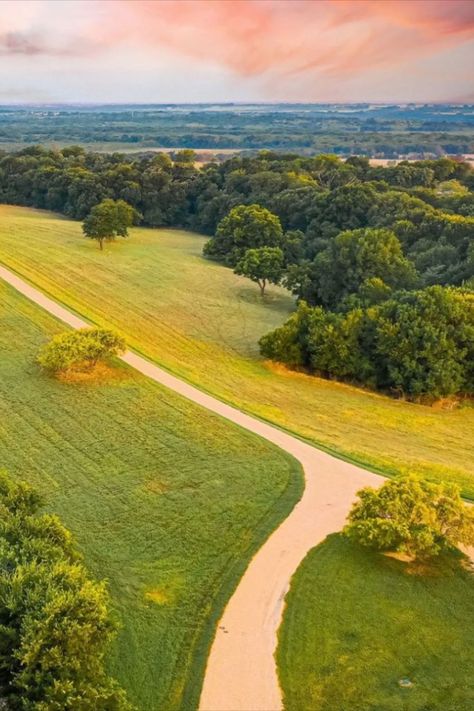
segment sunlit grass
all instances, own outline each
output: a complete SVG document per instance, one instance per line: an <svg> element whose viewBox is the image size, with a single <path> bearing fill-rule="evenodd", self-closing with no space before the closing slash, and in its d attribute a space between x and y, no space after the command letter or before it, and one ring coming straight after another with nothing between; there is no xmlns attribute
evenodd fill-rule
<svg viewBox="0 0 474 711"><path fill-rule="evenodd" d="M220 397L334 451L391 474L412 470L434 479L451 479L461 483L465 494L474 497L473 447L474 407L465 407L448 411L398 401L360 389L291 372L258 359L258 338L284 321L293 308L293 301L286 291L272 287L263 302L255 285L225 268L200 257L205 238L178 230L133 229L131 239L108 245L102 254L96 244L83 238L79 224L44 212L0 205L0 260L58 299L99 324L117 327L133 346L167 368Z"/></svg>
<svg viewBox="0 0 474 711"><path fill-rule="evenodd" d="M117 362L89 377L57 380L42 373L34 360L42 342L65 327L0 282L0 467L35 484L46 496L49 509L57 513L75 535L90 570L99 578L107 577L121 630L112 655L111 668L141 711L171 711L195 708L214 624L251 557L272 529L284 519L301 492L302 478L295 461L276 448L158 386Z"/></svg>
<svg viewBox="0 0 474 711"><path fill-rule="evenodd" d="M340 535L334 535L310 552L293 578L280 631L277 657L286 711L467 711L474 708L474 577L459 557L447 557L432 566L416 568L398 560L364 550L350 543ZM412 687L400 688L400 679L409 679Z"/></svg>

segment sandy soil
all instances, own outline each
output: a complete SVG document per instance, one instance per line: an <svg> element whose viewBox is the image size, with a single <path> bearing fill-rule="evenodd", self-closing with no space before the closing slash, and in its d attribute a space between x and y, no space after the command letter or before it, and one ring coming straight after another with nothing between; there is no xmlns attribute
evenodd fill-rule
<svg viewBox="0 0 474 711"><path fill-rule="evenodd" d="M127 351L122 357L123 361L140 372L188 399L256 434L265 438L293 455L302 464L307 483L303 496L292 512L255 555L228 604L220 621L208 661L200 703L200 711L280 711L282 704L274 657L285 597L292 575L308 551L328 535L341 529L358 490L364 486L379 486L383 478L331 456L270 425L260 421L206 394L166 372L137 354ZM73 328L80 328L90 325L55 302L5 268L0 266L0 277L24 295Z"/></svg>

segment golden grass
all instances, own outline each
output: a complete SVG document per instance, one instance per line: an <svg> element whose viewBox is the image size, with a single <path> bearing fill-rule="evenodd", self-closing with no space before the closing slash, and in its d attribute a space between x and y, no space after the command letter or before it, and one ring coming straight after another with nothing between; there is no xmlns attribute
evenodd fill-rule
<svg viewBox="0 0 474 711"><path fill-rule="evenodd" d="M292 298L283 289L271 288L263 301L256 287L230 270L201 258L204 237L178 230L133 229L130 239L107 245L102 254L95 244L82 237L80 224L48 213L24 208L0 206L0 261L97 324L114 327L125 335L130 345L175 373L223 399L346 457L391 474L415 471L434 480L449 479L459 482L465 494L474 497L473 446L474 408L468 404L452 409L441 409L399 401L355 387L295 373L258 358L258 337L282 323L294 307Z"/></svg>

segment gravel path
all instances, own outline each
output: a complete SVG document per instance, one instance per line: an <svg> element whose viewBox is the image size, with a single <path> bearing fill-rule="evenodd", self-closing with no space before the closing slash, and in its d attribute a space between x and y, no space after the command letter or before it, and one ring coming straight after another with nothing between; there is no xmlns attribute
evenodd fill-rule
<svg viewBox="0 0 474 711"><path fill-rule="evenodd" d="M126 363L148 377L188 399L266 439L294 456L304 468L306 484L302 498L287 518L267 540L252 560L229 602L219 623L208 661L200 703L200 711L279 711L282 707L274 657L285 595L292 575L308 551L328 535L341 529L356 493L362 486L382 484L383 478L323 452L278 429L218 400L168 373L135 353L128 351L120 358ZM90 325L5 268L0 266L0 277L29 299L71 327L80 328Z"/></svg>

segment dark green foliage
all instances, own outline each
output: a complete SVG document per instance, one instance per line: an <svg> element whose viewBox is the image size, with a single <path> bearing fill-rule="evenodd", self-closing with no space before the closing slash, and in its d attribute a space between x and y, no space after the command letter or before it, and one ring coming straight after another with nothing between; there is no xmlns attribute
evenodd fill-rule
<svg viewBox="0 0 474 711"><path fill-rule="evenodd" d="M137 211L124 200L119 200L105 199L93 207L90 213L85 219L83 223L83 231L86 237L97 240L102 251L104 240L109 241L113 240L118 236L126 237L128 234L128 229L138 217Z"/></svg>
<svg viewBox="0 0 474 711"><path fill-rule="evenodd" d="M330 242L327 248L319 253L314 261L311 274L319 303L329 308L337 308L346 297L358 292L368 279L377 278L392 289L412 288L416 285L417 277L414 267L403 255L400 243L394 233L386 229L367 229L342 232Z"/></svg>
<svg viewBox="0 0 474 711"><path fill-rule="evenodd" d="M282 251L279 247L259 247L261 248L248 249L237 263L234 269L235 273L247 277L258 284L262 297L264 294L267 282L275 284L279 283L282 277L284 264L284 255Z"/></svg>
<svg viewBox="0 0 474 711"><path fill-rule="evenodd" d="M7 708L13 711L126 711L131 708L123 692L104 670L104 653L114 634L114 628L107 609L109 602L105 585L89 579L69 533L55 516L38 512L43 500L26 483L15 483L5 474L0 474L0 698L6 700Z"/></svg>
<svg viewBox="0 0 474 711"><path fill-rule="evenodd" d="M210 257L224 261L230 265L235 266L248 249L263 247L277 247L282 243L283 235L281 224L279 218L268 210L257 204L250 205L240 205L232 209L226 217L221 220L217 228L215 236L205 245L204 254Z"/></svg>
<svg viewBox="0 0 474 711"><path fill-rule="evenodd" d="M141 215L146 226L185 226L214 236L218 225L235 206L258 204L278 217L284 230L290 231L282 239L267 245L282 247L287 265L311 262L340 231L384 227L394 230L401 241L405 256L418 266L424 283L460 283L471 275L466 270L466 246L473 229L472 168L467 164L445 159L404 163L391 167L370 167L365 159L356 157L344 162L334 155L305 156L264 151L253 157L235 156L219 163L209 163L198 169L192 162L192 152L178 152L171 156L163 154L131 155L90 153L73 146L57 152L36 146L0 156L0 201L61 211L73 218L83 219L103 200L125 201ZM235 256L227 253L225 239L219 248L216 239L217 257L235 265ZM450 247L449 251L429 251L437 245ZM298 296L311 301L312 288ZM247 241L244 248L263 246ZM301 233L295 245L294 229ZM97 233L96 225L91 225L91 232Z"/></svg>
<svg viewBox="0 0 474 711"><path fill-rule="evenodd" d="M291 367L309 367L311 355L309 349L309 332L310 320L314 310L309 307L303 300L298 305L296 312L291 315L284 325L265 335L259 340L260 352L264 357L285 363Z"/></svg>
<svg viewBox="0 0 474 711"><path fill-rule="evenodd" d="M38 356L38 362L44 369L53 373L64 372L68 370L87 369L94 367L98 361L123 352L126 346L124 339L113 331L97 328L84 328L59 334L53 337L41 350Z"/></svg>
<svg viewBox="0 0 474 711"><path fill-rule="evenodd" d="M323 237L327 238L336 236L341 230L351 230L369 226L369 212L378 199L379 190L387 189L384 183L362 183L357 182L334 189L327 193L314 207L311 221L308 226L308 238L317 237Z"/></svg>
<svg viewBox="0 0 474 711"><path fill-rule="evenodd" d="M473 367L474 363L474 294L436 286L420 291L402 294L397 298L386 302L369 314L370 326L373 336L371 347L377 374L377 385L382 388L389 388L415 398L426 395L436 398L449 396L458 393L474 393Z"/></svg>
<svg viewBox="0 0 474 711"><path fill-rule="evenodd" d="M374 306L352 309L345 313L334 313L318 307L310 308L303 302L299 305L298 311L281 327L260 339L261 355L295 366L303 366L324 376L346 379L414 399L436 399L461 393L470 394L474 393L474 294L469 291L434 286L418 291L398 293Z"/></svg>
<svg viewBox="0 0 474 711"><path fill-rule="evenodd" d="M377 106L365 104L344 106L309 104L285 104L220 105L210 104L188 105L163 105L43 106L4 106L0 108L0 136L3 144L30 144L36 141L57 145L72 142L97 146L97 150L155 150L163 147L215 151L219 154L220 149L260 149L265 147L280 150L304 151L309 154L329 152L345 156L358 154L396 158L401 154L413 153L436 155L440 153L473 153L472 124L473 112L472 105ZM357 157L354 166L361 172L361 158Z"/></svg>
<svg viewBox="0 0 474 711"><path fill-rule="evenodd" d="M297 296L314 305L320 303L317 259L319 254L328 250L341 232L366 229L387 229L395 233L402 246L403 256L416 267L423 285L444 284L461 285L474 275L474 266L467 256L474 229L473 171L470 165L445 158L407 163L386 167L371 167L364 158L354 157L344 162L334 155L307 156L263 151L252 157L241 155L198 167L194 165L192 152L129 155L91 153L75 146L56 151L35 146L13 153L0 154L0 201L60 211L73 218L84 219L103 201L124 201L142 216L144 225L185 227L211 235L206 254L234 266L246 249L264 246L278 246L283 250L288 271L287 284ZM91 236L98 238L122 233L89 217L85 223ZM240 224L232 224L229 214L238 207ZM271 211L271 219L262 218L262 210ZM381 274L366 274L363 279L374 277L384 279ZM249 217L256 209L260 210L260 216Z"/></svg>
<svg viewBox="0 0 474 711"><path fill-rule="evenodd" d="M349 522L344 531L349 538L362 545L382 551L393 551L406 553L416 558L429 558L440 554L444 549L461 545L468 546L474 544L474 510L462 502L458 486L451 483L432 483L409 476L397 480L387 481L380 489L366 488L358 492L359 500L353 507L348 518Z"/></svg>

